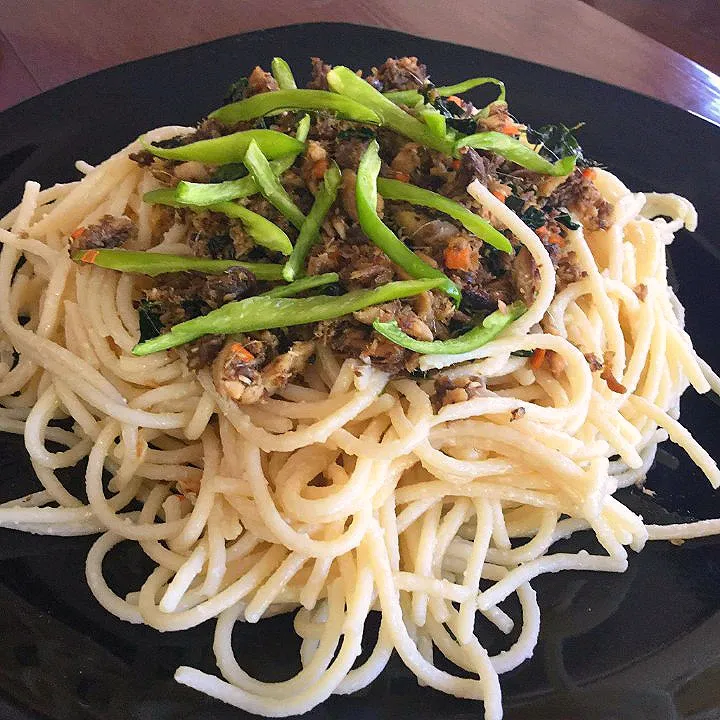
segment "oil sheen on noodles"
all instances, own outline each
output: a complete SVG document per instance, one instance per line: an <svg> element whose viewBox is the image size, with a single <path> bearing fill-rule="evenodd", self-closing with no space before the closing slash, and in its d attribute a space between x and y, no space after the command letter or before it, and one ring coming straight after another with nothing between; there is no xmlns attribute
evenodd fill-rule
<svg viewBox="0 0 720 720"><path fill-rule="evenodd" d="M276 717L306 712L333 694L351 693L373 682L395 650L421 683L453 695L483 700L487 720L502 717L499 677L533 655L541 619L531 581L543 573L574 569L621 572L627 567L627 547L639 552L648 539L673 539L718 533L720 520L668 527L649 526L612 496L617 488L643 479L659 443L668 438L685 449L716 488L720 483L717 465L678 422L679 397L690 383L702 394L719 380L697 357L683 326L682 309L666 281L666 246L680 227L695 228L693 207L679 196L632 193L610 173L597 170L596 185L615 206L614 222L608 231L571 232L568 238L586 275L557 294L551 260L535 233L479 183L468 189L499 227L508 227L533 255L541 276L536 302L502 336L468 356L423 356L423 368L487 377L488 395L433 410L426 384L409 379L389 382L382 372L321 350L305 377L262 405L242 408L217 394L209 373L191 374L178 354L130 355L140 333L133 300L139 277L72 263L65 248L68 233L107 214L134 213L141 228L135 249L186 254L183 226L172 227L151 249L150 208L140 201L155 181L127 157L130 146L95 168L80 162L83 180L43 190L29 181L21 204L0 222L0 430L22 434L42 490L0 506L0 525L34 533L64 535L100 534L87 557L86 579L97 600L113 615L163 631L182 630L216 618L214 650L221 678L185 666L176 670L177 681L253 713ZM295 610L294 629L301 638L302 671L284 682L265 683L248 675L231 647L232 626ZM101 571L104 557L123 541L136 542L157 566L142 586L123 599L108 586ZM477 621L508 635L515 623L498 605L515 594L522 609L522 631L508 650L491 657L473 632ZM612 359L612 373L628 391L614 394L590 368L579 348ZM551 552L555 541L589 528L605 551ZM86 504L64 487L55 472L86 459ZM512 352L539 348L554 351L565 368L559 378ZM382 612L378 637L366 660L358 664L364 625L371 609ZM454 676L433 664L434 649L471 675ZM185 129L161 128L150 139L170 137ZM143 503L141 512L125 510L135 497ZM72 418L61 430L52 420ZM67 449L50 452L47 441Z"/></svg>

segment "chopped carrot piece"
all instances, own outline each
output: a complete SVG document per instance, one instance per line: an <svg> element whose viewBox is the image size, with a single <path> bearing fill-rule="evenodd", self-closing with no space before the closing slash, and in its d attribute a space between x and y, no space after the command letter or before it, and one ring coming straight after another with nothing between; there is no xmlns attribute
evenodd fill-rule
<svg viewBox="0 0 720 720"><path fill-rule="evenodd" d="M497 191L491 191L492 195L497 198L500 202L505 203L506 199L505 195L501 192L496 190Z"/></svg>
<svg viewBox="0 0 720 720"><path fill-rule="evenodd" d="M230 349L234 354L238 355L243 362L248 363L254 360L255 356L251 353L239 342L236 342L231 345Z"/></svg>
<svg viewBox="0 0 720 720"><path fill-rule="evenodd" d="M560 234L550 234L547 238L545 238L546 242L557 245L562 246L566 243Z"/></svg>
<svg viewBox="0 0 720 720"><path fill-rule="evenodd" d="M85 231L87 229L84 227L77 227L70 235L70 237L74 240L78 239Z"/></svg>
<svg viewBox="0 0 720 720"><path fill-rule="evenodd" d="M98 256L98 250L93 249L85 251L81 257L81 261L86 263L93 264Z"/></svg>
<svg viewBox="0 0 720 720"><path fill-rule="evenodd" d="M501 130L502 133L508 135L515 135L519 134L520 130L518 126L512 123L506 123Z"/></svg>
<svg viewBox="0 0 720 720"><path fill-rule="evenodd" d="M461 168L462 163L460 159L454 159L452 162L452 168L457 171Z"/></svg>
<svg viewBox="0 0 720 720"><path fill-rule="evenodd" d="M396 171L395 173L395 177L398 181L402 182L409 183L410 179L410 175L408 173Z"/></svg>
<svg viewBox="0 0 720 720"><path fill-rule="evenodd" d="M549 235L549 231L547 227L543 225L535 229L535 233L541 238L545 238Z"/></svg>
<svg viewBox="0 0 720 720"><path fill-rule="evenodd" d="M464 103L460 97L453 95L447 97L447 100L455 104L459 107L463 109L465 107Z"/></svg>
<svg viewBox="0 0 720 720"><path fill-rule="evenodd" d="M582 170L582 176L587 179L589 180L593 180L595 176L595 170L592 168L586 168Z"/></svg>
<svg viewBox="0 0 720 720"><path fill-rule="evenodd" d="M540 368L543 363L545 359L546 353L546 349L542 348L536 348L533 352L529 364L531 369L536 370Z"/></svg>
<svg viewBox="0 0 720 720"><path fill-rule="evenodd" d="M469 246L465 246L461 247L449 247L444 250L444 260L445 264L448 269L465 270L469 270L471 261L471 255Z"/></svg>

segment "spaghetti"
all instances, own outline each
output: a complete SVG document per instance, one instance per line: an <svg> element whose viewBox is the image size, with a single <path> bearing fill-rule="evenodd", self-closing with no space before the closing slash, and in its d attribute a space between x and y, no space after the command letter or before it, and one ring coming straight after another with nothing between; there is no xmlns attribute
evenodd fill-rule
<svg viewBox="0 0 720 720"><path fill-rule="evenodd" d="M0 506L0 526L33 533L65 535L100 534L87 556L86 581L100 604L119 618L165 631L183 630L215 618L214 652L222 679L188 667L178 668L175 680L250 712L275 717L304 713L334 694L350 694L374 681L395 650L421 683L456 696L483 700L487 720L502 717L499 677L533 655L541 619L531 580L544 573L575 569L622 573L627 567L627 547L639 552L648 539L688 538L720 532L720 520L670 527L648 526L613 496L618 488L643 480L659 443L669 438L686 450L716 488L720 483L718 466L677 421L680 396L690 383L700 393L719 387L717 377L697 357L683 326L682 313L666 279L666 246L681 227L695 229L693 206L674 195L632 193L611 173L595 169L595 186L616 208L608 230L571 230L566 237L584 273L558 293L552 261L538 235L483 185L476 181L467 189L494 226L509 230L531 254L539 274L537 293L527 312L496 339L465 355L423 355L421 370L444 369L448 377L481 376L488 386L485 394L436 409L428 380L389 379L383 371L319 347L314 365L263 404L242 406L218 391L209 370L189 371L182 351L133 356L140 332L135 304L143 278L69 260L67 234L108 214L137 217L139 233L130 249L187 254L187 228L177 223L158 236L143 195L158 183L128 158L137 142L95 167L79 163L83 179L44 190L28 181L21 204L0 222L0 430L21 434L43 490ZM246 674L231 645L233 625L293 611L303 670L285 682L265 683ZM143 586L120 598L103 579L103 558L123 541L136 542L156 566ZM508 635L515 624L500 605L515 594L522 609L522 628L513 646L491 657L474 634L477 621ZM554 542L589 529L605 552L551 552ZM87 459L86 500L72 495L55 473ZM381 611L380 633L368 659L357 665L365 623L372 609ZM591 370L585 354L603 357L622 392L611 392L605 379ZM562 366L557 374L527 356L542 349ZM471 675L452 675L433 662L434 650ZM147 135L149 142L189 131L163 127ZM141 511L125 510L137 498Z"/></svg>

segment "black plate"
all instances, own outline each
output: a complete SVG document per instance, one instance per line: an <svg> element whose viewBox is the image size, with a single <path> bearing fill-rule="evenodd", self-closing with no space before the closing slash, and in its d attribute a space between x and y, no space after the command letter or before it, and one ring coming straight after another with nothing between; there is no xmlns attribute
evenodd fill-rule
<svg viewBox="0 0 720 720"><path fill-rule="evenodd" d="M345 25L311 24L250 33L118 67L70 83L0 114L0 211L16 205L25 179L35 178L45 185L73 177L73 160L99 161L146 129L163 124L191 124L217 105L229 82L280 53L296 68L306 68L309 55L366 68L391 55L418 54L434 71L439 84L477 75L492 75L505 80L513 113L531 123L588 121L580 137L588 154L602 161L632 188L678 192L696 203L702 221L696 234L681 233L671 251L673 278L688 312L687 325L703 357L720 367L717 312L720 249L710 234L720 228L718 130L707 122L662 103L598 82L496 54L384 30ZM696 541L680 547L656 543L632 559L625 575L565 573L536 581L543 612L542 636L533 659L502 679L507 719L520 720L662 720L672 718L720 718L720 566L717 541ZM98 606L85 586L83 563L90 539L41 538L0 530L0 717L14 719L231 719L245 715L175 684L171 674L180 663L215 672L211 649L211 624L182 633L163 634L116 620ZM368 719L477 718L481 707L422 688L395 658L373 686L352 697L335 697L305 717ZM679 449L666 444L647 484L658 492L655 500L634 490L626 500L650 522L719 516L720 503L699 471ZM296 644L287 618L276 618L239 630L237 640L248 670L268 680L285 678L296 668ZM21 439L3 435L0 451L3 473L0 500L16 497L34 486ZM683 419L709 451L720 458L717 405L690 392L683 399ZM147 569L129 549L114 556L108 571L117 590L137 589ZM501 649L497 639L489 639L491 652Z"/></svg>

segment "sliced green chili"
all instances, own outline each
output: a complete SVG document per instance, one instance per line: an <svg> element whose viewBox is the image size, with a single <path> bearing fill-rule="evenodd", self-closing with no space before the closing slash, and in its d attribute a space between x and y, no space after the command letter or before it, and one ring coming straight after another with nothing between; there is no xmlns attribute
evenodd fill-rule
<svg viewBox="0 0 720 720"><path fill-rule="evenodd" d="M142 356L181 345L207 334L230 334L304 324L334 319L360 310L370 306L417 295L440 286L443 280L435 278L392 282L374 289L354 291L338 297L316 296L305 298L282 298L257 296L226 304L204 316L198 317L173 326L169 332L135 346L132 354Z"/></svg>
<svg viewBox="0 0 720 720"><path fill-rule="evenodd" d="M419 111L419 115L434 135L439 138L445 139L448 135L446 118L432 106L427 105Z"/></svg>
<svg viewBox="0 0 720 720"><path fill-rule="evenodd" d="M552 163L518 140L499 132L487 131L460 138L455 145L455 153L464 146L488 150L532 171L553 176L564 176L569 174L574 170L576 160L575 156L568 156Z"/></svg>
<svg viewBox="0 0 720 720"><path fill-rule="evenodd" d="M462 205L434 192L401 181L383 178L377 178L377 185L378 191L385 199L404 201L414 205L419 205L440 211L460 222L467 230L494 247L508 253L512 253L512 247L508 239L488 222Z"/></svg>
<svg viewBox="0 0 720 720"><path fill-rule="evenodd" d="M179 208L185 205L178 200L176 188L158 188L158 189L147 192L143 195L143 202L150 204L160 204Z"/></svg>
<svg viewBox="0 0 720 720"><path fill-rule="evenodd" d="M195 161L215 165L221 165L242 161L251 142L255 142L266 157L277 158L302 151L303 145L299 140L283 133L265 129L242 131L216 138L203 140L172 148L163 148L155 145L143 143L146 150L161 158L182 161Z"/></svg>
<svg viewBox="0 0 720 720"><path fill-rule="evenodd" d="M174 200L181 205L204 206L249 197L260 191L253 176L249 175L236 180L230 180L218 183L201 183L182 181L175 187ZM276 163L281 161L276 159L270 163Z"/></svg>
<svg viewBox="0 0 720 720"><path fill-rule="evenodd" d="M300 229L305 221L305 217L301 210L295 204L274 174L268 160L257 144L251 142L243 161L255 180L262 195L287 218L296 228Z"/></svg>
<svg viewBox="0 0 720 720"><path fill-rule="evenodd" d="M280 110L300 110L313 111L324 110L336 113L339 117L358 122L378 124L379 116L371 109L351 98L342 96L324 90L287 89L261 93L222 107L211 113L210 117L226 124L232 124L264 116Z"/></svg>
<svg viewBox="0 0 720 720"><path fill-rule="evenodd" d="M338 282L340 276L336 273L325 273L323 274L310 276L297 280L286 285L278 286L260 295L262 297L273 297L277 298L286 297L291 297L308 290L329 285Z"/></svg>
<svg viewBox="0 0 720 720"><path fill-rule="evenodd" d="M298 123L296 131L296 139L304 144L307 139L309 132L311 121L309 114L305 114Z"/></svg>
<svg viewBox="0 0 720 720"><path fill-rule="evenodd" d="M231 218L240 220L245 231L252 237L256 244L273 251L288 255L292 252L293 246L287 234L279 227L263 216L248 209L243 206L233 202L223 202L206 206L208 210L224 214Z"/></svg>
<svg viewBox="0 0 720 720"><path fill-rule="evenodd" d="M381 164L377 141L373 140L363 154L359 165L356 182L356 199L358 218L363 231L372 242L377 246L394 262L414 278L437 278L441 280L440 288L453 298L456 305L460 303L461 295L459 289L450 279L439 270L426 263L411 250L382 222L377 213L377 178Z"/></svg>
<svg viewBox="0 0 720 720"><path fill-rule="evenodd" d="M325 173L323 182L317 192L314 203L303 224L293 250L283 269L283 277L290 282L301 275L305 260L313 245L318 241L320 228L336 198L338 190L342 182L341 171L334 161Z"/></svg>
<svg viewBox="0 0 720 720"><path fill-rule="evenodd" d="M224 214L230 218L240 220L246 232L252 237L256 244L289 256L293 248L291 241L284 231L266 218L236 203L228 201L216 201L200 204L193 202L187 202L179 197L179 189L163 188L147 192L143 197L143 201L152 204L161 204L179 208L183 206L196 211L207 210Z"/></svg>
<svg viewBox="0 0 720 720"><path fill-rule="evenodd" d="M476 87L487 84L493 84L499 87L499 93L498 98L493 102L505 102L506 98L506 92L504 83L496 78L488 77L481 77L466 80L452 85L444 86L438 86L434 88L438 95L445 97L462 94Z"/></svg>
<svg viewBox="0 0 720 720"><path fill-rule="evenodd" d="M526 312L526 307L522 302L518 301L507 307L506 312L496 311L487 316L482 324L473 328L459 337L447 340L419 341L403 332L396 321L382 322L376 320L373 324L373 328L379 333L396 344L419 354L460 354L470 352L492 340L509 325Z"/></svg>
<svg viewBox="0 0 720 720"><path fill-rule="evenodd" d="M415 107L418 105L423 103L423 96L416 90L400 90L398 91L388 91L383 93L383 96L390 100L397 105L405 105L409 107Z"/></svg>
<svg viewBox="0 0 720 720"><path fill-rule="evenodd" d="M211 274L220 274L233 267L241 267L251 271L259 280L282 280L282 265L269 263L258 263L233 260L219 260L200 257L175 255L118 249L99 249L97 250L80 250L73 252L71 256L73 260L113 270L147 275L152 277L162 274L175 272L194 271Z"/></svg>
<svg viewBox="0 0 720 720"><path fill-rule="evenodd" d="M379 117L382 124L415 141L449 155L453 153L453 142L451 138L440 138L425 124L402 109L392 101L376 90L346 67L339 66L332 69L327 75L327 80L331 89L340 95L352 97L374 111Z"/></svg>
<svg viewBox="0 0 720 720"><path fill-rule="evenodd" d="M235 180L230 180L218 183L200 183L181 181L176 188L175 198L183 204L201 206L243 198L251 196L260 191L253 175L248 176ZM293 165L300 151L270 161L271 170L276 176L280 176ZM296 139L304 144L309 133L310 123L310 116L306 114L299 122L296 131Z"/></svg>
<svg viewBox="0 0 720 720"><path fill-rule="evenodd" d="M296 89L297 87L296 83L289 65L285 60L279 57L274 57L271 63L271 72L280 89Z"/></svg>

